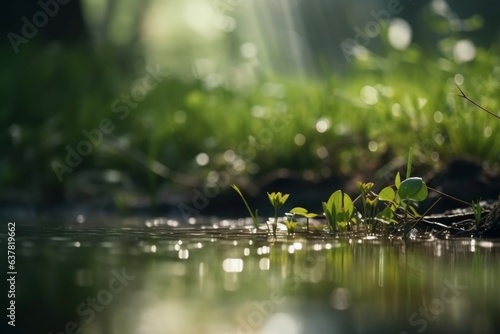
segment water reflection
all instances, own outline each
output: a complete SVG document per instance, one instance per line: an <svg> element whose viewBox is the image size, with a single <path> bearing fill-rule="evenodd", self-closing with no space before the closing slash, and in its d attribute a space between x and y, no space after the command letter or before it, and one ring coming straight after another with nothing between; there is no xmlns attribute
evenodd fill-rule
<svg viewBox="0 0 500 334"><path fill-rule="evenodd" d="M264 236L251 234L247 229L233 226L224 228L173 227L171 220L155 220L143 227L102 227L92 226L75 230L75 226L53 229L20 229L18 243L18 310L19 322L26 332L62 333L69 322L75 322L83 334L112 333L174 333L179 334L202 333L372 333L376 332L401 333L449 333L496 333L498 314L500 310L500 244L491 241L470 239L409 241L366 239L342 240L328 237L268 239Z"/></svg>

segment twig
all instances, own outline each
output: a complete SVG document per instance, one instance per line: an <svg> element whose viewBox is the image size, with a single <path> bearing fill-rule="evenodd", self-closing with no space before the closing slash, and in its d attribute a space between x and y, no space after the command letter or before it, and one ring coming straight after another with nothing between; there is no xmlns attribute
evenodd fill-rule
<svg viewBox="0 0 500 334"><path fill-rule="evenodd" d="M496 119L500 119L500 116L499 116L496 114L481 106L481 105L469 98L457 84L457 88L458 88L461 94L458 94L456 95L465 99L477 107L486 112L492 116L498 118Z"/></svg>
<svg viewBox="0 0 500 334"><path fill-rule="evenodd" d="M427 187L428 189L437 193L443 196L447 197L451 199L459 202L466 205L470 206L472 204L468 202L467 202L453 196L447 194L436 189L432 188L428 186Z"/></svg>
<svg viewBox="0 0 500 334"><path fill-rule="evenodd" d="M415 223L412 227L412 228L416 226L419 222L423 220L423 219L432 209L442 198L440 196L424 213L424 214L420 216L420 217Z"/></svg>

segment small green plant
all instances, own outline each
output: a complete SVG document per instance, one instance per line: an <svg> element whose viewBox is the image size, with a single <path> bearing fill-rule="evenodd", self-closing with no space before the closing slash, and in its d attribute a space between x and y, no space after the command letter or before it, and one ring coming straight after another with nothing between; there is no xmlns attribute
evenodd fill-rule
<svg viewBox="0 0 500 334"><path fill-rule="evenodd" d="M354 211L354 207L353 202L349 195L344 193L340 190L336 190L330 197L327 202L322 202L323 209L327 220L330 226L332 231L338 230L341 232L345 232L351 220Z"/></svg>
<svg viewBox="0 0 500 334"><path fill-rule="evenodd" d="M396 176L394 186L388 186L381 190L378 196L379 200L389 203L387 207L382 213L380 217L389 222L393 222L394 221L393 217L397 216L398 212L402 211L404 215L399 217L406 223L410 214L415 217L419 215L415 208L416 204L426 199L428 194L428 190L424 181L419 177L412 177L405 179L401 183L399 173ZM395 187L396 191L392 188Z"/></svg>
<svg viewBox="0 0 500 334"><path fill-rule="evenodd" d="M388 202L388 206L385 210L381 212L380 217L388 222L396 222L393 218L397 215L397 211L402 210L404 214L402 218L405 223L408 221L408 215L410 214L416 217L419 215L415 208L418 202L420 202L426 199L428 194L428 189L422 178L418 177L411 177L411 169L413 158L413 149L410 147L408 155L406 175L406 179L402 181L399 172L395 175L394 185L386 187L380 191L378 198L382 201ZM396 191L392 188L395 187Z"/></svg>
<svg viewBox="0 0 500 334"><path fill-rule="evenodd" d="M308 210L304 208L300 207L296 207L290 210L290 211L293 215L297 214L296 215L302 216L306 218L306 231L309 232L309 219L312 218L317 217L317 214L308 212Z"/></svg>
<svg viewBox="0 0 500 334"><path fill-rule="evenodd" d="M482 216L482 208L480 204L480 200L476 201L478 202L473 201L472 204L472 208L474 215L475 222L476 226L479 226L481 222Z"/></svg>
<svg viewBox="0 0 500 334"><path fill-rule="evenodd" d="M239 188L234 184L229 185L237 192L243 201L251 217L253 222L256 229L258 229L259 226L258 221L258 210L256 209L254 214L250 208L247 202Z"/></svg>
<svg viewBox="0 0 500 334"><path fill-rule="evenodd" d="M288 198L289 198L290 194L283 194L280 192L274 193L276 192L271 192L273 193L267 193L269 200L273 206L275 210L275 215L273 225L273 234L276 238L276 233L278 218L278 210L284 205Z"/></svg>
<svg viewBox="0 0 500 334"><path fill-rule="evenodd" d="M289 235L294 234L298 223L296 222L298 221L294 221L294 214L290 213L288 214L286 214L286 219L285 224L287 228L287 231Z"/></svg>
<svg viewBox="0 0 500 334"><path fill-rule="evenodd" d="M362 202L362 208L363 212L364 222L371 230L375 223L375 214L376 206L378 202L378 197L374 195L371 191L375 183L367 182L369 183L357 182L357 188L360 193L360 197Z"/></svg>

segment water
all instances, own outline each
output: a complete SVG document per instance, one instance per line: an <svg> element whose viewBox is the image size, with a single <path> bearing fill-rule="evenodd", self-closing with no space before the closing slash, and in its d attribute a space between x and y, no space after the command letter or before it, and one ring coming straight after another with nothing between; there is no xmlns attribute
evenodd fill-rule
<svg viewBox="0 0 500 334"><path fill-rule="evenodd" d="M497 333L499 328L500 300L500 242L468 239L411 241L366 239L339 239L327 236L306 237L299 235L269 240L264 234L252 234L243 221L233 222L227 221L198 225L179 226L175 221L157 220L144 223L131 221L72 224L17 225L16 329L21 333L143 334L208 334L259 333L268 334L337 333ZM0 239L4 250L6 237L4 233Z"/></svg>

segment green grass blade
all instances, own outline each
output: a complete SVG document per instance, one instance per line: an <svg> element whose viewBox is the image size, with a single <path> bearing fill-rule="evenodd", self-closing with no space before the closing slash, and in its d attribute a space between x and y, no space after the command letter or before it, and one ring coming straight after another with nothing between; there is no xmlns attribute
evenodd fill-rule
<svg viewBox="0 0 500 334"><path fill-rule="evenodd" d="M413 157L413 151L411 146L409 149L409 151L407 165L406 177L407 179L411 177L411 169Z"/></svg>
<svg viewBox="0 0 500 334"><path fill-rule="evenodd" d="M245 205L254 223L254 225L257 229L258 227L257 213L257 209L256 211L256 214L254 215L247 202L239 188L234 184L229 185L238 193Z"/></svg>

